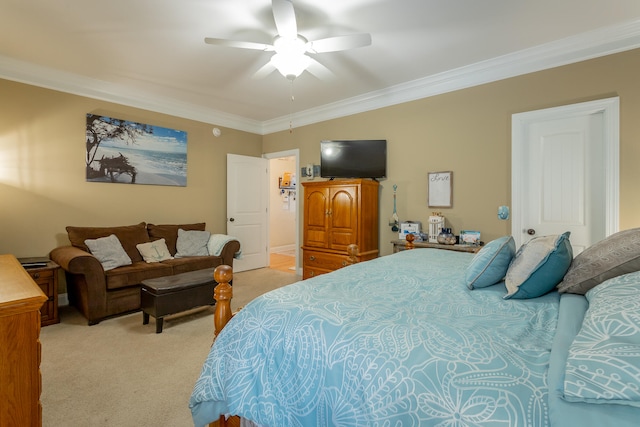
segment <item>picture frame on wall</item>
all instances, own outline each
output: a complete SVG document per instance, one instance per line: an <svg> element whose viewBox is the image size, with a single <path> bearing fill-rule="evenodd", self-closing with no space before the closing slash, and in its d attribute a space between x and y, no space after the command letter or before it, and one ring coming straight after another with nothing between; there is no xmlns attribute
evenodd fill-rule
<svg viewBox="0 0 640 427"><path fill-rule="evenodd" d="M448 208L452 207L452 189L453 171L442 171L440 172L428 172L428 207L439 208Z"/></svg>
<svg viewBox="0 0 640 427"><path fill-rule="evenodd" d="M90 113L86 113L85 160L86 182L175 186L185 187L187 178L187 131L168 128Z"/></svg>

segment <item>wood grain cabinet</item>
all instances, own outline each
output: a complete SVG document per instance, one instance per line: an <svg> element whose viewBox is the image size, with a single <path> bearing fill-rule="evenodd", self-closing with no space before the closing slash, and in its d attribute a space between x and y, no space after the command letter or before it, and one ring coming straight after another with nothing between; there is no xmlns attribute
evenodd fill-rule
<svg viewBox="0 0 640 427"><path fill-rule="evenodd" d="M304 182L304 200L303 275L304 279L335 270L348 265L347 247L351 244L357 244L359 248L358 262L364 261L377 257L379 252L378 231L379 226L378 213L379 185L378 181L359 179Z"/></svg>
<svg viewBox="0 0 640 427"><path fill-rule="evenodd" d="M41 345L39 340L40 328L40 308L47 298L39 287L13 255L0 255L0 426L42 426L42 409L40 401L41 389L41 375L40 371Z"/></svg>

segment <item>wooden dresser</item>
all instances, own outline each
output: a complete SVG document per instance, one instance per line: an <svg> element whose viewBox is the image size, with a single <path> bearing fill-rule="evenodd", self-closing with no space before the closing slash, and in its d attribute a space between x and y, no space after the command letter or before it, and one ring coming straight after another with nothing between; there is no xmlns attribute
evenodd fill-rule
<svg viewBox="0 0 640 427"><path fill-rule="evenodd" d="M40 308L47 299L42 291L13 255L0 255L0 426L42 426L42 410L40 401L41 387L41 376L40 369L41 347L39 339L40 327Z"/></svg>
<svg viewBox="0 0 640 427"><path fill-rule="evenodd" d="M377 181L361 179L303 182L304 197L303 279L329 272L348 265L347 247L351 244L357 244L359 249L358 261L365 261L377 257L379 250L378 234L379 226L378 213L379 185Z"/></svg>

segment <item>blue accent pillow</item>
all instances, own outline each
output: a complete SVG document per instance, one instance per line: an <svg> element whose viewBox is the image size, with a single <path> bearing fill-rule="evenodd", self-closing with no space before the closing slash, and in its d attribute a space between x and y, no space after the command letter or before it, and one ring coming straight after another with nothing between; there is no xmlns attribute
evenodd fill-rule
<svg viewBox="0 0 640 427"><path fill-rule="evenodd" d="M553 290L562 279L569 268L573 258L572 246L569 240L570 232L566 232L561 235L540 236L532 239L520 247L506 273L505 282L507 293L503 298L507 299L523 299L539 297Z"/></svg>
<svg viewBox="0 0 640 427"><path fill-rule="evenodd" d="M565 372L563 399L572 402L603 403L619 404L640 407L640 272L634 272L610 279L587 292L586 297L590 303L581 328L569 349Z"/></svg>
<svg viewBox="0 0 640 427"><path fill-rule="evenodd" d="M469 289L482 288L493 285L503 280L510 264L515 254L515 242L512 236L505 236L498 239L493 240L483 247L475 256L466 270L465 277L465 281Z"/></svg>

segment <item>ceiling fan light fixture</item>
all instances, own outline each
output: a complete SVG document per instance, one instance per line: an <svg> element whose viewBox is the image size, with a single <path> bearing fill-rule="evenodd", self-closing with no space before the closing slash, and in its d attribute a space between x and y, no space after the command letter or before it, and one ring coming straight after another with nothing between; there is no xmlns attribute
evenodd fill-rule
<svg viewBox="0 0 640 427"><path fill-rule="evenodd" d="M276 54L271 58L271 62L278 71L289 80L292 80L299 76L310 65L311 59L305 54L308 41L300 36L294 38L282 37L276 37L273 44Z"/></svg>
<svg viewBox="0 0 640 427"><path fill-rule="evenodd" d="M231 40L206 37L204 41L208 44L264 51L275 51L269 62L261 67L253 76L259 78L266 76L276 69L291 82L311 66L313 66L311 71L317 78L319 73L330 78L334 75L321 64L306 55L342 51L371 45L371 35L367 33L354 34L329 37L317 40L311 42L304 37L297 33L298 29L292 0L272 0L272 11L277 31L277 35L271 45L257 42Z"/></svg>
<svg viewBox="0 0 640 427"><path fill-rule="evenodd" d="M270 61L279 72L289 80L293 80L305 71L311 63L311 58L304 54L275 53Z"/></svg>
<svg viewBox="0 0 640 427"><path fill-rule="evenodd" d="M308 42L306 39L301 36L298 36L294 38L289 38L277 36L274 41L273 45L274 49L277 53L286 54L294 54L301 55L305 53Z"/></svg>

